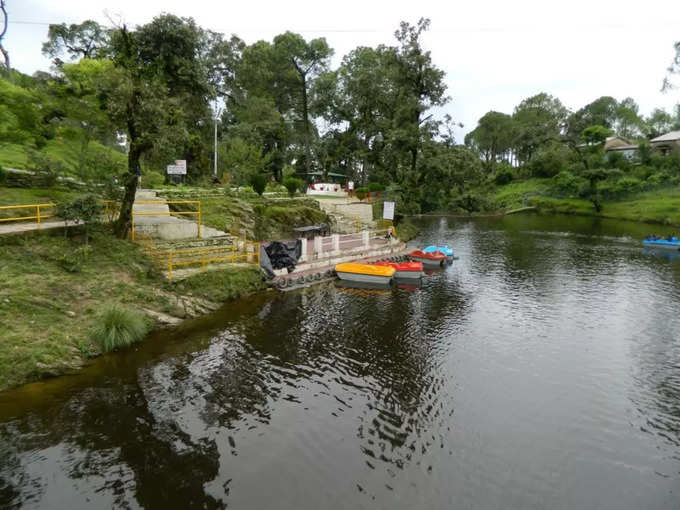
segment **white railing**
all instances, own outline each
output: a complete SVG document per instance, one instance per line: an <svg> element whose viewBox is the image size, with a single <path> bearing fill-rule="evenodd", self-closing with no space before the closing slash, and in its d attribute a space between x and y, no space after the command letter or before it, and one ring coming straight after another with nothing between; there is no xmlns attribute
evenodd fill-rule
<svg viewBox="0 0 680 510"><path fill-rule="evenodd" d="M311 247L308 239L302 239L302 261L313 260L335 255L345 252L359 251L369 249L373 246L377 246L390 243L391 239L387 234L394 232L390 228L377 230L366 230L352 234L333 234L329 236L318 236L311 240Z"/></svg>

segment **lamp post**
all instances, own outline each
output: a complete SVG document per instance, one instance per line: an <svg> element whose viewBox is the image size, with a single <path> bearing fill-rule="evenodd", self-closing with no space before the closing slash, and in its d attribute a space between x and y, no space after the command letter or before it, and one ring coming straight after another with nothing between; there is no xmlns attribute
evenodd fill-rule
<svg viewBox="0 0 680 510"><path fill-rule="evenodd" d="M219 117L222 111L222 108L218 106L216 101L215 108L214 131L214 177L217 178L217 166L218 162L217 143L217 125Z"/></svg>

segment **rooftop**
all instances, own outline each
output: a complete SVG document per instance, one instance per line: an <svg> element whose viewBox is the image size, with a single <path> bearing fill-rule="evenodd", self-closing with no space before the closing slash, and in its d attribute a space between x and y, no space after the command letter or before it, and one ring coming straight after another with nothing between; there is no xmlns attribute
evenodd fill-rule
<svg viewBox="0 0 680 510"><path fill-rule="evenodd" d="M650 140L650 142L654 143L657 142L664 142L675 141L680 139L680 130L678 131L672 131Z"/></svg>

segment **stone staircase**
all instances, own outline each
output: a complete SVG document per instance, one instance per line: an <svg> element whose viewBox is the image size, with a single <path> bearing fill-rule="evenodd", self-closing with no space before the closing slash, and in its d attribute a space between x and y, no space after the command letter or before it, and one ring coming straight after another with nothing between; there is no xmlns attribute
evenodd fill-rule
<svg viewBox="0 0 680 510"><path fill-rule="evenodd" d="M157 239L168 240L179 239L198 238L198 230L196 217L192 215L183 217L169 215L170 211L169 205L160 203L156 204L142 203L137 202L162 201L157 195L155 191L147 190L138 190L135 197L135 203L133 207L133 212L138 214L135 217L135 234L139 234ZM219 237L230 237L227 233L201 224L201 239ZM146 217L143 213L152 213Z"/></svg>
<svg viewBox="0 0 680 510"><path fill-rule="evenodd" d="M362 230L375 228L375 223L371 218L373 213L368 211L369 207L366 203L357 203L355 199L348 198L328 199L326 198L317 200L321 209L334 219L333 233L346 234L355 233ZM355 211L352 209L364 209Z"/></svg>

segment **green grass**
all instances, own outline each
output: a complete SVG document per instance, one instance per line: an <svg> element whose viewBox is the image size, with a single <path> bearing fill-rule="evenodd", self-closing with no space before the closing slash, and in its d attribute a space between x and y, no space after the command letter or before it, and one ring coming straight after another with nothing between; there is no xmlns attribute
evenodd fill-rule
<svg viewBox="0 0 680 510"><path fill-rule="evenodd" d="M497 187L490 197L496 208L500 210L511 210L527 206L529 201L532 197L541 196L548 192L550 179L542 179L534 178L518 181L514 181L506 185Z"/></svg>
<svg viewBox="0 0 680 510"><path fill-rule="evenodd" d="M150 259L135 244L115 238L105 230L95 229L88 249L82 248L82 239L64 237L63 233L45 231L28 235L0 237L0 323L2 327L0 347L0 390L46 376L60 374L80 367L87 358L104 352L102 346L92 335L101 313L112 305L141 310L172 313L172 303L180 293L191 292L216 302L262 288L263 284L258 270L250 268L234 268L223 272L201 274L184 282L168 283Z"/></svg>
<svg viewBox="0 0 680 510"><path fill-rule="evenodd" d="M91 333L91 338L99 344L104 352L108 352L127 347L143 339L152 327L152 323L147 316L140 312L114 304L104 309L98 317Z"/></svg>
<svg viewBox="0 0 680 510"><path fill-rule="evenodd" d="M572 198L556 198L548 195L550 187L550 179L530 179L523 181L516 181L505 186L497 187L489 197L499 210L510 210L525 206L535 206L540 212L600 216L610 218L680 226L680 186L671 186L667 188L635 194L618 200L605 201L601 212L597 213L592 203L587 200Z"/></svg>
<svg viewBox="0 0 680 510"><path fill-rule="evenodd" d="M0 187L0 206L19 205L29 205L50 202L56 204L63 201L67 201L72 199L80 193L60 188L42 189L10 188L4 187ZM35 211L34 209L27 212L25 209L16 209L12 210L0 210L0 218L34 215ZM55 211L49 209L41 210L41 214L49 214Z"/></svg>
<svg viewBox="0 0 680 510"><path fill-rule="evenodd" d="M266 288L266 283L260 270L253 266L228 268L193 275L174 284L175 289L180 293L188 293L214 301L221 302L241 297L249 293Z"/></svg>

